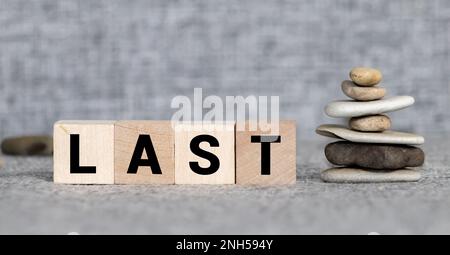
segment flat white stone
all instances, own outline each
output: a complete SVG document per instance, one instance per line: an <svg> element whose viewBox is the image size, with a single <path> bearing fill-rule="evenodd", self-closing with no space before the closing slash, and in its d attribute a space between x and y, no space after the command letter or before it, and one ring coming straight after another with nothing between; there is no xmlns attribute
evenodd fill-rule
<svg viewBox="0 0 450 255"><path fill-rule="evenodd" d="M421 173L416 170L404 169L388 171L381 171L379 170L375 171L371 170L354 168L332 168L326 170L321 173L321 178L324 182L343 183L369 183L392 182L414 182L419 181L421 177Z"/></svg>
<svg viewBox="0 0 450 255"><path fill-rule="evenodd" d="M363 102L347 100L334 101L328 104L325 109L326 114L331 117L354 117L377 114L399 110L405 108L414 104L414 98L410 96L396 96L390 98Z"/></svg>
<svg viewBox="0 0 450 255"><path fill-rule="evenodd" d="M324 136L335 138L344 139L352 142L367 143L374 143L395 144L418 145L423 144L425 139L422 136L410 133L400 132L388 130L381 132L362 132L351 130L343 126L339 125L329 124L319 126L316 130L316 134L317 133Z"/></svg>

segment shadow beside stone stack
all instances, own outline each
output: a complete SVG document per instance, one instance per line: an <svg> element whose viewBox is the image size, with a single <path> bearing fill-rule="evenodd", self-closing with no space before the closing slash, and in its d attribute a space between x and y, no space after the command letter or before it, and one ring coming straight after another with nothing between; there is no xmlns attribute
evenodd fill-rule
<svg viewBox="0 0 450 255"><path fill-rule="evenodd" d="M321 125L316 129L317 134L345 140L328 144L325 149L325 154L328 161L335 165L340 166L323 171L321 175L322 180L328 182L346 182L351 183L374 182L393 182L418 181L421 177L420 172L409 168L423 165L425 157L424 153L420 148L411 146L424 144L424 137L409 133L391 131L391 120L385 113L399 110L411 106L414 102L414 98L407 96L398 96L384 99L387 90L378 85L382 79L381 71L371 68L358 67L351 70L350 79L342 82L342 92L353 100L334 101L327 105L325 111L328 116L339 118L350 118L348 128L340 125Z"/></svg>

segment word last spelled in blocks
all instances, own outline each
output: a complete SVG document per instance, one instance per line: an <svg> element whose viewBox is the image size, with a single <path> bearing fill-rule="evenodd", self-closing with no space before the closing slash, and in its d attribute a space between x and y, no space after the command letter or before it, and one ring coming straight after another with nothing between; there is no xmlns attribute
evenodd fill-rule
<svg viewBox="0 0 450 255"><path fill-rule="evenodd" d="M268 130L267 126L246 122L235 122L211 123L207 122L175 123L168 121L138 120L108 121L94 121L74 120L70 121L59 121L54 124L54 182L69 184L231 184L254 185L282 185L296 183L296 127L294 121L280 121L275 130Z"/></svg>

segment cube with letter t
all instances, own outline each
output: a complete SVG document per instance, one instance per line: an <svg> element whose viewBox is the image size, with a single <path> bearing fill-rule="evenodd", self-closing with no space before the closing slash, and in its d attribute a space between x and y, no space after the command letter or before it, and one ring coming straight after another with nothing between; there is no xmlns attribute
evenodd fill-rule
<svg viewBox="0 0 450 255"><path fill-rule="evenodd" d="M114 184L114 125L115 121L57 121L54 126L54 182L59 183L84 184Z"/></svg>
<svg viewBox="0 0 450 255"><path fill-rule="evenodd" d="M244 123L237 123L236 128L236 184L274 185L291 184L296 183L296 126L295 121L282 121L278 122L278 129L275 134L270 129L272 125L263 124L248 121ZM244 130L238 130L242 126Z"/></svg>

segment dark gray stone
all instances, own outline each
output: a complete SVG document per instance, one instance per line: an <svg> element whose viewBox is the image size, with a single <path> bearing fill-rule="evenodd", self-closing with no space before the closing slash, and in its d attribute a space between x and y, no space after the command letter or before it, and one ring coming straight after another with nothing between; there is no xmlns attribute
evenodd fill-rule
<svg viewBox="0 0 450 255"><path fill-rule="evenodd" d="M410 146L402 145L366 144L368 143L355 143L344 141L340 141L334 143L328 144L325 149L326 158L332 163L336 165L351 166L355 166L373 169L398 169L406 167L414 167L421 166L424 162L425 156L423 151L419 148Z"/></svg>
<svg viewBox="0 0 450 255"><path fill-rule="evenodd" d="M53 155L53 140L51 136L21 136L19 137L13 137L7 138L2 141L1 148L3 153L9 155L21 155L25 156L30 155Z"/></svg>

